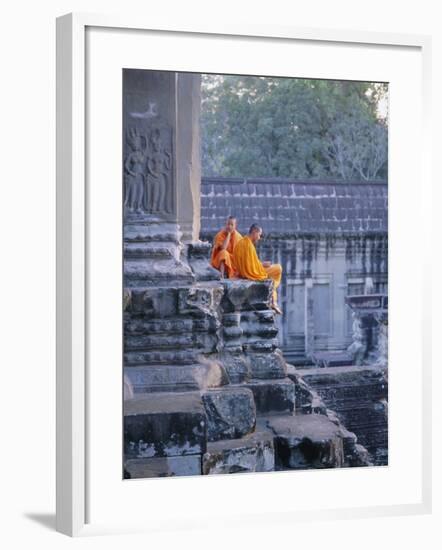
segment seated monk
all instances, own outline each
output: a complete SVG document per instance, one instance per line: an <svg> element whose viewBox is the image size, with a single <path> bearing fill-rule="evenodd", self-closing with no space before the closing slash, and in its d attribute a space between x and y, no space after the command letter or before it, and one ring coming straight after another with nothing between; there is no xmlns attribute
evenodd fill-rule
<svg viewBox="0 0 442 550"><path fill-rule="evenodd" d="M210 264L221 272L221 277L231 278L235 276L236 272L233 260L233 249L242 236L236 229L236 218L232 216L229 216L226 221L226 225L224 229L220 230L215 237L214 240Z"/></svg>
<svg viewBox="0 0 442 550"><path fill-rule="evenodd" d="M262 234L262 228L255 223L250 227L249 234L241 239L235 247L233 255L236 268L240 277L253 280L273 279L273 294L272 307L278 314L282 313L277 303L277 294L276 290L280 284L282 273L282 268L280 264L271 264L271 262L261 262L258 257L256 250L255 245L260 239Z"/></svg>

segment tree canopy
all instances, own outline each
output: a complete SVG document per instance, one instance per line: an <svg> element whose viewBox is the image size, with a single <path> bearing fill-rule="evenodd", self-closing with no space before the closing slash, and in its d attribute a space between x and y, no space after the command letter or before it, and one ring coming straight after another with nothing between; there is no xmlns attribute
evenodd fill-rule
<svg viewBox="0 0 442 550"><path fill-rule="evenodd" d="M276 177L314 179L327 178L362 181L387 178L388 158L387 153L388 131L385 111L388 88L386 84L377 83L246 76L202 75L202 108L201 121L202 143L202 167L204 176L257 177Z"/></svg>

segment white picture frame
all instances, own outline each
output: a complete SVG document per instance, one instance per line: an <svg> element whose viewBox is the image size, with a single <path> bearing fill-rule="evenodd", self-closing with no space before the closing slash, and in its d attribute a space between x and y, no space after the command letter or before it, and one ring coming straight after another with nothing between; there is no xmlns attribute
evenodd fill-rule
<svg viewBox="0 0 442 550"><path fill-rule="evenodd" d="M415 366L403 365L404 379L415 369L418 418L416 422L418 449L408 484L416 483L411 493L399 492L400 474L392 485L388 500L367 492L365 500L345 504L329 501L311 503L306 499L295 508L279 489L295 484L301 495L320 475L320 483L326 488L340 485L350 491L358 477L366 476L364 483L387 487L396 463L378 471L375 475L355 468L353 472L326 472L259 474L159 480L118 480L131 489L120 494L116 489L117 479L109 479L109 484L96 484L96 463L102 464L103 441L98 442L93 409L115 405L114 419L122 418L115 369L109 375L115 381L109 401L104 402L93 377L101 367L96 359L100 338L90 338L98 314L106 317L107 331L121 330L116 317L98 309L94 288L95 269L90 250L95 248L92 224L110 224L109 233L113 237L118 257L121 219L108 217L119 195L111 199L108 214L97 213L95 191L88 178L96 176L86 151L93 139L93 98L88 104L87 95L100 79L99 71L91 71L102 58L104 70L115 71L109 66L120 61L103 56L103 48L112 38L108 33L117 32L122 41L141 40L150 34L167 46L155 60L155 69L186 70L187 66L177 62L179 42L186 49L192 41L213 39L213 55L225 50L226 60L219 58L212 72L227 72L232 59L231 44L245 49L252 44L255 52L268 45L287 49L297 46L316 51L320 45L324 71L330 71L331 58L326 48L334 48L365 60L397 55L409 62L410 86L402 95L409 94L418 112L413 120L420 137L412 145L418 148L417 159L409 159L408 170L423 183L417 187L421 207L415 215L424 235L420 242L429 243L429 219L431 192L429 160L430 82L431 39L426 36L279 27L244 26L227 28L187 26L174 27L127 17L86 14L70 14L57 19L57 499L57 531L73 536L138 530L147 531L168 525L192 526L216 524L215 515L224 514L224 520L235 523L239 508L225 500L229 492L246 491L250 498L250 510L240 521L294 521L298 519L350 517L428 513L431 509L431 392L429 250L428 244L419 250L417 266L410 266L411 275L392 290L390 319L401 321L394 313L407 293L407 285L418 282L418 290L410 300L412 330L401 327L401 337L415 336L409 361ZM148 491L151 501L141 514L122 505L121 511L107 509L98 494L106 492L106 500L136 499ZM394 407L399 411L406 411L401 393L407 398L411 395L412 385L399 389L399 368L392 364L390 377ZM405 147L399 132L391 137L390 167L393 184L400 175L406 181L407 173L399 173L398 152ZM406 220L394 204L397 194L389 197L393 208L394 235L398 228L406 230ZM399 267L403 253L399 239L395 239L396 249L389 256L390 267ZM403 443L395 441L397 420L390 421L391 443L398 453L404 450ZM249 56L251 75L263 65L262 74L268 74L265 61ZM392 120L399 130L401 106L391 98ZM410 197L405 185L401 200L405 213L417 198ZM212 510L203 504L206 496L217 493L222 504L212 503ZM188 511L181 496L192 493L201 494L201 507L194 494ZM140 48L134 48L132 66L140 69ZM113 424L115 430L106 431L108 438L121 436L121 425ZM256 484L270 497L257 503ZM304 76L307 69L289 69L287 75ZM120 165L120 158L111 157L109 171ZM312 67L312 78L327 77ZM109 133L119 125L116 119L109 123ZM109 462L121 460L121 456L110 454ZM202 72L210 72L206 58ZM389 351L394 362L396 350L392 347ZM314 68L317 52L310 59ZM389 346L398 345L393 336ZM119 275L113 281L118 289Z"/></svg>

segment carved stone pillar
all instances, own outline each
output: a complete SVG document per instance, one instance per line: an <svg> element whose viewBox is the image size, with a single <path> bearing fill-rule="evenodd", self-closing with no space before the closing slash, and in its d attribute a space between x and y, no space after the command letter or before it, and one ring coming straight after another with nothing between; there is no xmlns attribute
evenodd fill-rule
<svg viewBox="0 0 442 550"><path fill-rule="evenodd" d="M153 221L178 223L184 236L184 240L196 240L199 234L200 188L201 173L199 124L200 110L200 74L125 69L123 75L124 113L123 117L124 147L124 173L125 221Z"/></svg>

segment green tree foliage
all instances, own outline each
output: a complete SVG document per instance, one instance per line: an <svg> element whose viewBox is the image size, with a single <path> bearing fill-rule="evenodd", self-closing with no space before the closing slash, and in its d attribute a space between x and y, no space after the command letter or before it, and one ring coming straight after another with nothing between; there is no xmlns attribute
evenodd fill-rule
<svg viewBox="0 0 442 550"><path fill-rule="evenodd" d="M204 176L318 178L330 178L348 180L360 180L385 179L387 175L387 119L379 107L386 104L387 85L362 82L337 81L239 76L203 75L202 84L202 150L203 172Z"/></svg>

